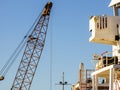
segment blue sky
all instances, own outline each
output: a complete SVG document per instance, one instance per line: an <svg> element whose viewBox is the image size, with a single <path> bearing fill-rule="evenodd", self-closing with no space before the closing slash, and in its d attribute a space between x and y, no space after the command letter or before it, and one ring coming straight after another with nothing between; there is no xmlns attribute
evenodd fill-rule
<svg viewBox="0 0 120 90"><path fill-rule="evenodd" d="M52 90L60 90L63 88L60 86L56 86L55 83L59 83L60 80L61 82L62 76L62 72L66 73L65 74L65 81L69 81L67 82L71 84L77 83L78 79L78 71L80 63L83 62L85 66L85 68L94 68L92 62L91 64L92 56L95 53L100 54L105 51L111 51L111 46L109 45L104 45L100 44L92 43L89 42L89 38L91 34L89 31L89 17L92 15L101 15L105 14L110 16L113 14L112 10L113 9L108 7L110 0L81 0L83 1L77 0L50 0L53 2L53 6L50 19L48 31L45 46L41 57L40 62L35 75L34 79L32 83L31 90L38 90L42 89L46 90L50 90L50 63L52 59ZM44 6L48 1L49 0L1 0L0 5L0 69L3 66L24 36L29 29L32 25L39 14L42 10ZM10 90L13 81L18 68L19 62L22 56L22 52L21 54L11 68L7 74L5 78L5 80L0 82L0 90ZM66 85L65 90L70 90L72 86L67 86ZM52 40L51 37L51 33L52 35ZM51 48L51 44L52 46L52 51Z"/></svg>

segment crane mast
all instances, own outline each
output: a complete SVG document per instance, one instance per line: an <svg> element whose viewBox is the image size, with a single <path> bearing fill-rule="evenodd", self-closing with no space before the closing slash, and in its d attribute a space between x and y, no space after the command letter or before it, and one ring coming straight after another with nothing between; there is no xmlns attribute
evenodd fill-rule
<svg viewBox="0 0 120 90"><path fill-rule="evenodd" d="M21 61L19 66L14 80L12 86L11 90L30 90L30 87L34 76L39 62L40 60L41 55L44 47L46 35L48 27L49 20L50 16L50 12L52 7L52 2L48 2L45 6L39 19L32 32L28 37L26 45Z"/></svg>

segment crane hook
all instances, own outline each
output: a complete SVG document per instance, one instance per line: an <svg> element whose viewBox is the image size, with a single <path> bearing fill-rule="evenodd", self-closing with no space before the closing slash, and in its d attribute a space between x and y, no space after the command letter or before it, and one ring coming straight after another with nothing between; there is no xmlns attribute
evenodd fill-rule
<svg viewBox="0 0 120 90"><path fill-rule="evenodd" d="M4 80L4 76L1 76L0 74L0 81Z"/></svg>

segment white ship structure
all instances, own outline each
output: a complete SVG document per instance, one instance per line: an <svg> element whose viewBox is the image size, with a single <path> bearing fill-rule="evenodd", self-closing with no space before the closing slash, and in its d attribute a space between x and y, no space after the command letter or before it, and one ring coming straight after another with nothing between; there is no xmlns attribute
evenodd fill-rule
<svg viewBox="0 0 120 90"><path fill-rule="evenodd" d="M103 16L91 16L89 22L89 30L91 33L91 35L89 39L90 42L98 43L103 44L111 45L112 47L112 52L105 51L100 55L94 55L94 57L93 59L97 61L95 68L95 70L92 70L88 69L84 70L84 65L85 64L81 63L79 71L79 79L77 83L73 85L72 86L72 90L120 90L120 19L119 12L120 4L120 0L112 0L108 6L113 8L113 16L101 15Z"/></svg>

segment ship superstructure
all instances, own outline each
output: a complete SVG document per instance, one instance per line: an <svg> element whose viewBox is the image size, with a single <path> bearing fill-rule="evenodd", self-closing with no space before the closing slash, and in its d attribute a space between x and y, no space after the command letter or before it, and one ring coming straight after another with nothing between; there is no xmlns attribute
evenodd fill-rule
<svg viewBox="0 0 120 90"><path fill-rule="evenodd" d="M104 15L100 16L91 16L89 22L89 30L91 33L91 37L90 35L89 41L92 42L101 44L105 44L110 45L112 46L112 50L111 52L107 51L101 53L101 55L99 55L95 54L92 59L96 61L95 66L95 70L84 70L82 66L81 68L79 74L79 78L78 83L77 83L72 86L72 90L120 90L120 18L119 14L120 4L120 0L111 0L109 7L112 7L113 9L113 16ZM88 78L87 72L89 71L91 75ZM83 64L81 64L82 65L83 67ZM86 71L86 75L85 73ZM89 83L88 81L89 79Z"/></svg>
<svg viewBox="0 0 120 90"><path fill-rule="evenodd" d="M120 0L112 0L109 6L112 7L113 7L113 12L114 10L113 16L109 16L105 15L101 16L91 16L90 21L90 27L91 37L89 39L90 42L93 42L103 44L107 44L112 46L112 52L105 51L100 55L96 56L95 54L94 59L98 61L96 65L95 71L92 74L92 90L120 90L120 19L119 12L120 4Z"/></svg>

